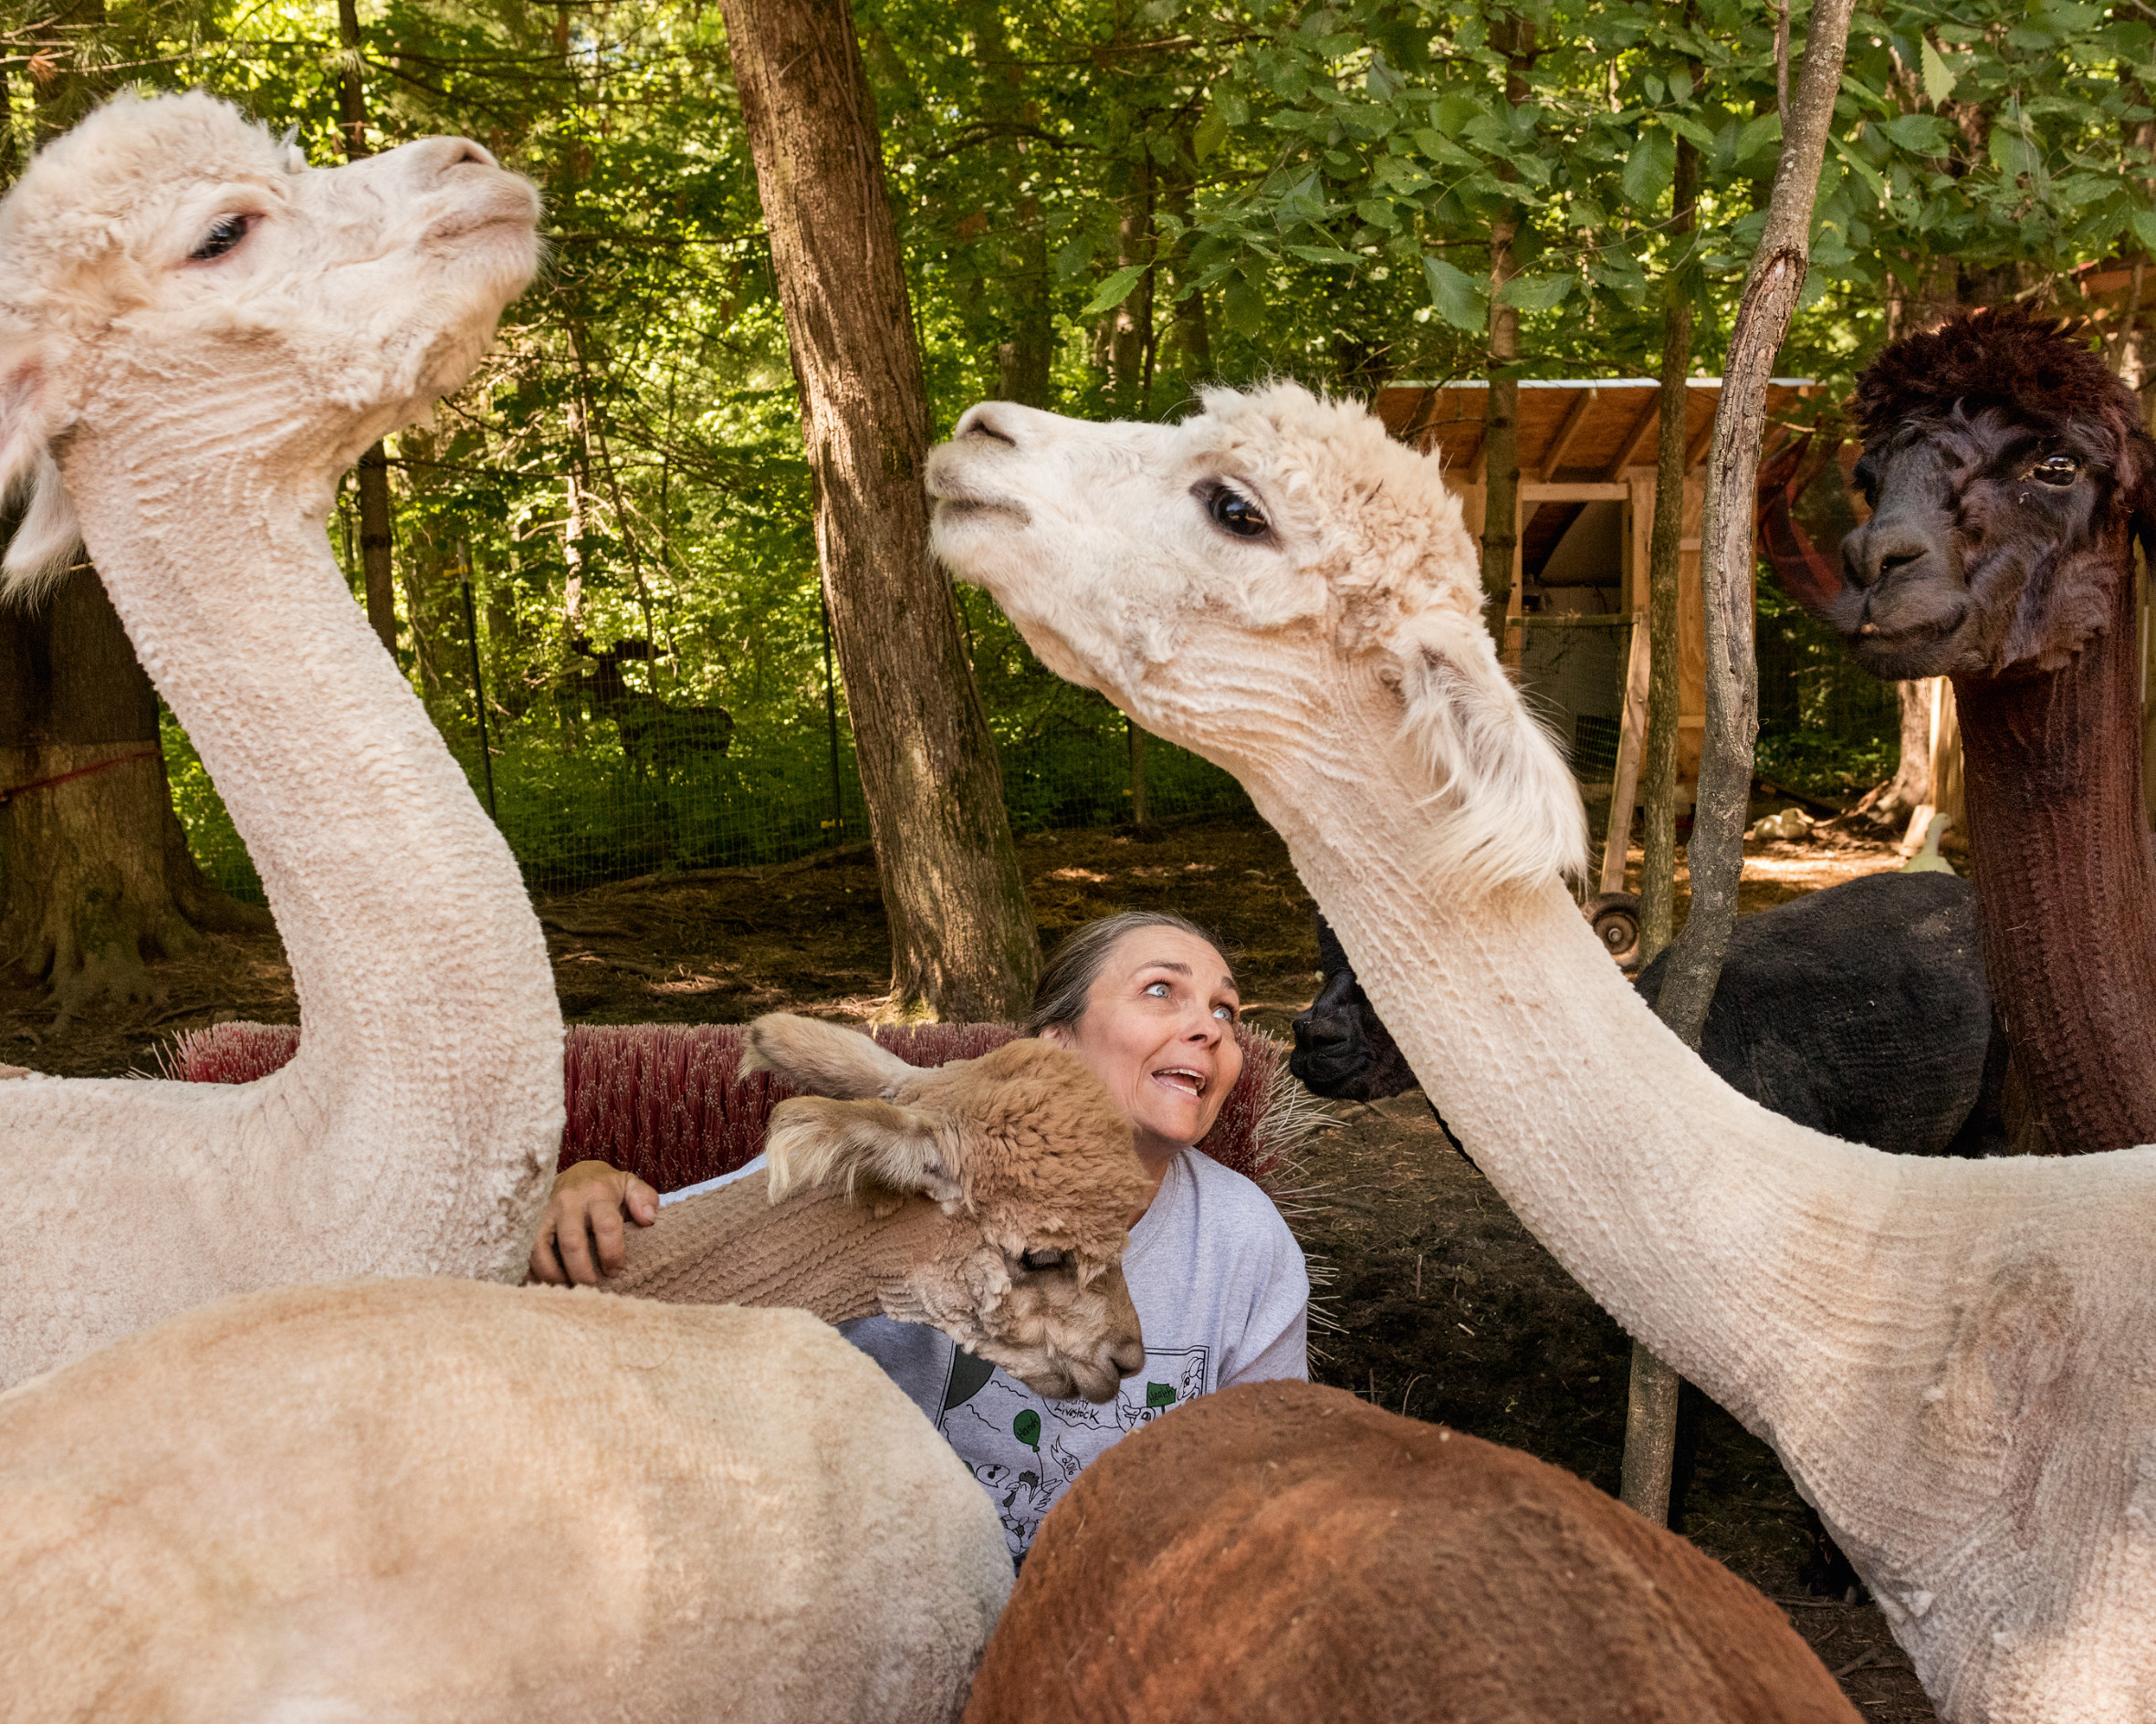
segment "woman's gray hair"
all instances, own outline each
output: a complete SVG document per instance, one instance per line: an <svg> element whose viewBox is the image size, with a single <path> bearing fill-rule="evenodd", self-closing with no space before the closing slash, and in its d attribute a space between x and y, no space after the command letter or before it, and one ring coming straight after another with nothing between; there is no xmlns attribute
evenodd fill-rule
<svg viewBox="0 0 2156 1724"><path fill-rule="evenodd" d="M1128 933L1146 928L1169 928L1199 939L1230 960L1224 945L1209 932L1187 918L1168 913L1131 911L1095 919L1070 933L1056 946L1037 983L1031 1009L1020 1027L1028 1036L1039 1036L1047 1027L1074 1027L1086 1010L1093 988L1114 946Z"/></svg>

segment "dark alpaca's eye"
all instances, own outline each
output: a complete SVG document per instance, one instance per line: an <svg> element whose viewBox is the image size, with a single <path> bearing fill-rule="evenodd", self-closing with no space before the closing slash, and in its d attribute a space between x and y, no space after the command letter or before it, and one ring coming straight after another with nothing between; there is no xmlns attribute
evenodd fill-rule
<svg viewBox="0 0 2156 1724"><path fill-rule="evenodd" d="M253 224L253 217L229 214L217 219L201 243L189 255L191 260L203 261L212 260L229 253L246 237Z"/></svg>
<svg viewBox="0 0 2156 1724"><path fill-rule="evenodd" d="M1021 1266L1028 1271L1038 1272L1063 1267L1069 1259L1064 1251L1053 1249L1035 1249L1025 1252L1020 1259Z"/></svg>
<svg viewBox="0 0 2156 1724"><path fill-rule="evenodd" d="M1223 530L1238 538L1255 538L1265 536L1270 530L1270 525L1262 512L1252 500L1229 486L1220 484L1211 488L1204 501L1209 519Z"/></svg>
<svg viewBox="0 0 2156 1724"><path fill-rule="evenodd" d="M2056 487L2065 487L2073 484L2080 469L2080 463L2073 456L2062 454L2053 454L2037 462L2031 471L2031 475L2042 483Z"/></svg>

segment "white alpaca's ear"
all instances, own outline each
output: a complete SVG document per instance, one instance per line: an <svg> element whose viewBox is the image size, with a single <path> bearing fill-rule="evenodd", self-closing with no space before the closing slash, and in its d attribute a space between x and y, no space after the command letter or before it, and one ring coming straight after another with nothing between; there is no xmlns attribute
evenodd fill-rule
<svg viewBox="0 0 2156 1724"><path fill-rule="evenodd" d="M1586 847L1586 816L1575 780L1553 739L1530 713L1497 659L1493 643L1478 618L1450 611L1434 611L1408 619L1388 644L1404 707L1403 736L1412 744L1433 780L1429 848L1419 861L1430 870L1474 885L1534 884L1583 869Z"/></svg>
<svg viewBox="0 0 2156 1724"><path fill-rule="evenodd" d="M790 1014L773 1013L752 1022L739 1069L742 1075L767 1071L812 1095L848 1098L883 1096L916 1069L856 1029Z"/></svg>
<svg viewBox="0 0 2156 1724"><path fill-rule="evenodd" d="M882 1101L797 1097L780 1103L773 1112L765 1146L769 1166L769 1195L774 1204L795 1191L843 1181L849 1194L873 1196L878 1191L922 1195L940 1203L962 1200L964 1189L937 1137L936 1115Z"/></svg>
<svg viewBox="0 0 2156 1724"><path fill-rule="evenodd" d="M5 586L19 593L29 592L68 569L80 541L79 528L51 453L52 425L47 409L46 371L34 342L0 339L0 504L19 504L23 510L1 569Z"/></svg>

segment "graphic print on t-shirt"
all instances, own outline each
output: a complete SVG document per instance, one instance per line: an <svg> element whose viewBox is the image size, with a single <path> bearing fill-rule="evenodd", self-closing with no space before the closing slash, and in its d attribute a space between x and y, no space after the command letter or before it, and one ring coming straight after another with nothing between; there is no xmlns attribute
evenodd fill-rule
<svg viewBox="0 0 2156 1724"><path fill-rule="evenodd" d="M1004 1374L965 1370L972 1356L958 1352L938 1426L969 1462L998 1510L1014 1558L1028 1550L1041 1519L1084 1467L1125 1435L1208 1390L1209 1350L1202 1345L1178 1350L1147 1349L1144 1369L1121 1383L1116 1399L1097 1406L1083 1400L1046 1401Z"/></svg>

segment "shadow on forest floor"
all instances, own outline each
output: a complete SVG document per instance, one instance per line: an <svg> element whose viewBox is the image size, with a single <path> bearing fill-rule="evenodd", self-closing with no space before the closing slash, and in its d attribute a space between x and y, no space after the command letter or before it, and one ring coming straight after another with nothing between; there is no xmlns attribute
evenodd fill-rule
<svg viewBox="0 0 2156 1724"><path fill-rule="evenodd" d="M1390 1407L1521 1447L1616 1490L1628 1356L1623 1333L1533 1240L1486 1182L1446 1144L1418 1092L1372 1107L1343 1103L1305 1159L1317 1191L1293 1217L1323 1282L1313 1335L1313 1376ZM780 866L654 876L539 901L565 1016L574 1022L736 1021L780 1008L856 1019L872 1012L888 982L889 948L873 857L863 845ZM1150 842L1104 831L1041 834L1020 842L1020 865L1045 941L1092 917L1125 908L1172 909L1211 927L1233 946L1249 1016L1277 1037L1314 990L1316 953L1310 904L1277 837L1261 825L1213 822L1180 827ZM1692 1541L1780 1603L1868 1718L1910 1724L1933 1716L1876 1609L1795 1596L1804 1545L1800 1504L1772 1453L1717 1409L1709 1408L1685 1527ZM57 1037L34 995L0 993L0 1061L69 1076L155 1070L159 1048L175 1033L225 1019L291 1022L297 1015L291 982L275 935L218 936L155 972L162 1000L91 1018ZM1828 840L1749 845L1743 908L1755 910L1898 862L1883 845Z"/></svg>

